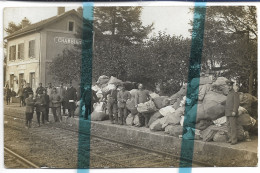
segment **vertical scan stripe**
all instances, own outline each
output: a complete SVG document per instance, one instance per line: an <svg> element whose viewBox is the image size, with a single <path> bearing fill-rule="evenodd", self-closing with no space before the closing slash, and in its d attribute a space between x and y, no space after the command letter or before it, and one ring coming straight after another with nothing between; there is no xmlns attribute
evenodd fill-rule
<svg viewBox="0 0 260 173"><path fill-rule="evenodd" d="M193 98L193 107L192 111L194 111L193 115L197 115L197 108L199 85L200 72L201 64L201 60L203 44L204 26L206 10L206 3L195 3L194 11L194 15L192 35L191 49L189 63L189 69L187 85L187 89L186 98ZM194 133L191 133L191 140L187 140L182 138L180 158L179 173L190 173L191 171L193 157L194 143ZM188 127L195 128L195 124L190 122L196 121L196 116L190 117L189 118L188 113L192 107L185 103L185 111L183 129L183 135ZM196 82L191 82L195 77L199 80L193 80Z"/></svg>
<svg viewBox="0 0 260 173"><path fill-rule="evenodd" d="M85 92L87 93L91 93L92 79L92 69L93 47L93 7L94 3L83 3L83 7L82 32L82 42L81 55L82 53L81 62L81 77L80 81L81 91L81 97ZM77 168L78 168L77 172L80 173L87 173L89 172L90 164L90 148L91 126L91 120L86 121L81 116L79 120L78 139L78 155ZM86 94L85 98L81 98L80 105L81 105L85 104L83 100L91 100L92 97L91 94Z"/></svg>

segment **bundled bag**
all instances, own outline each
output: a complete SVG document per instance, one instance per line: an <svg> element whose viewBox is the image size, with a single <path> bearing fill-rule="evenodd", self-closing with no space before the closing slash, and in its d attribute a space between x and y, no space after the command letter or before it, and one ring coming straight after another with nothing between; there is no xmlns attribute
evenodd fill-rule
<svg viewBox="0 0 260 173"><path fill-rule="evenodd" d="M173 107L175 110L179 108L181 103L181 101L178 97L175 103L173 103Z"/></svg>
<svg viewBox="0 0 260 173"><path fill-rule="evenodd" d="M106 119L107 119L107 115L105 113L105 103L103 102L99 102L101 103L94 103L93 108L94 106L94 110L91 114L91 120L96 121L102 121Z"/></svg>
<svg viewBox="0 0 260 173"><path fill-rule="evenodd" d="M98 98L102 98L103 96L102 90L100 90L102 89L98 90L96 94Z"/></svg>
<svg viewBox="0 0 260 173"><path fill-rule="evenodd" d="M183 135L183 127L179 125L169 125L165 128L165 132L172 136L176 137L180 137L178 136Z"/></svg>
<svg viewBox="0 0 260 173"><path fill-rule="evenodd" d="M154 93L151 93L149 94L152 99L159 97L161 97L159 95L153 92Z"/></svg>
<svg viewBox="0 0 260 173"><path fill-rule="evenodd" d="M140 116L135 116L133 122L134 125L137 126L141 125L141 123L139 117Z"/></svg>
<svg viewBox="0 0 260 173"><path fill-rule="evenodd" d="M132 126L134 124L134 120L135 116L131 114L129 114L126 119L126 125Z"/></svg>
<svg viewBox="0 0 260 173"><path fill-rule="evenodd" d="M94 85L93 87L92 85L92 90L96 92L101 89L96 85Z"/></svg>
<svg viewBox="0 0 260 173"><path fill-rule="evenodd" d="M181 117L173 115L174 116L168 116L164 117L166 118L165 123L161 126L164 128L168 125L176 125L180 124Z"/></svg>
<svg viewBox="0 0 260 173"><path fill-rule="evenodd" d="M150 130L155 131L162 131L163 129L162 125L165 123L166 118L164 117L159 119L158 119L151 124L150 126Z"/></svg>
<svg viewBox="0 0 260 173"><path fill-rule="evenodd" d="M209 84L205 84L207 85L200 85L199 88L198 99L199 101L203 101L204 98L207 92L209 92L211 88L211 85Z"/></svg>
<svg viewBox="0 0 260 173"><path fill-rule="evenodd" d="M214 137L217 132L217 130L214 130L210 129L206 131L202 131L204 132L200 135L202 135L201 138L202 138L204 142L208 142L213 140Z"/></svg>
<svg viewBox="0 0 260 173"><path fill-rule="evenodd" d="M196 124L194 123L198 122L203 119L209 119L205 116L203 104L195 104L189 111L187 114L188 118L188 123L192 123Z"/></svg>
<svg viewBox="0 0 260 173"><path fill-rule="evenodd" d="M168 106L163 108L162 108L158 111L164 116L173 116L175 112L175 108L174 110L173 106Z"/></svg>
<svg viewBox="0 0 260 173"><path fill-rule="evenodd" d="M102 121L107 119L107 114L106 116L105 112L99 112L93 111L91 115L91 120L94 121Z"/></svg>
<svg viewBox="0 0 260 173"><path fill-rule="evenodd" d="M213 140L215 142L227 142L228 137L227 136L226 132L222 131L219 131L214 135Z"/></svg>
<svg viewBox="0 0 260 173"><path fill-rule="evenodd" d="M153 99L155 105L157 109L160 109L164 107L169 105L169 98L166 96L160 96Z"/></svg>
<svg viewBox="0 0 260 173"><path fill-rule="evenodd" d="M170 97L170 99L174 102L178 99L176 98L181 98L185 96L187 91L187 84L184 84L179 91Z"/></svg>
<svg viewBox="0 0 260 173"><path fill-rule="evenodd" d="M256 120L253 118L248 114L241 114L243 115L239 115L237 120L238 124L243 126L247 128L251 128L252 127L256 124Z"/></svg>
<svg viewBox="0 0 260 173"><path fill-rule="evenodd" d="M228 78L222 77L218 77L216 81L212 83L212 87L214 91L219 93L222 94L227 95L228 93L228 87L226 83L227 79Z"/></svg>
<svg viewBox="0 0 260 173"><path fill-rule="evenodd" d="M136 107L135 106L135 102L133 98L131 100L127 100L126 104L126 108L130 111L132 115L136 115L138 112Z"/></svg>
<svg viewBox="0 0 260 173"><path fill-rule="evenodd" d="M184 115L185 109L185 107L183 106L181 107L180 107L175 111L175 115L180 117Z"/></svg>
<svg viewBox="0 0 260 173"><path fill-rule="evenodd" d="M163 117L159 112L158 110L157 112L153 113L151 117L150 118L149 123L148 121L148 126L149 126L155 121L158 119L162 118Z"/></svg>
<svg viewBox="0 0 260 173"><path fill-rule="evenodd" d="M109 77L104 75L103 75L99 77L97 83L102 84L100 85L108 83L109 79Z"/></svg>
<svg viewBox="0 0 260 173"><path fill-rule="evenodd" d="M93 105L94 111L99 112L104 112L105 107L105 103L104 102L100 102L98 103L94 103Z"/></svg>
<svg viewBox="0 0 260 173"><path fill-rule="evenodd" d="M239 106L238 111L238 115L247 114L248 114L248 111L244 108L241 106Z"/></svg>
<svg viewBox="0 0 260 173"><path fill-rule="evenodd" d="M101 88L102 93L106 93L114 89L115 90L116 89L116 85L114 84L107 84L105 87Z"/></svg>
<svg viewBox="0 0 260 173"><path fill-rule="evenodd" d="M254 119L258 120L258 99L250 94L248 93L239 93L240 102L240 106L244 107L248 112Z"/></svg>
<svg viewBox="0 0 260 173"><path fill-rule="evenodd" d="M218 119L213 121L213 122L216 126L220 126L226 123L226 116L222 116L224 117L218 118Z"/></svg>
<svg viewBox="0 0 260 173"><path fill-rule="evenodd" d="M200 120L196 125L196 129L200 130L204 130L205 129L211 125L213 124L212 120Z"/></svg>
<svg viewBox="0 0 260 173"><path fill-rule="evenodd" d="M115 84L116 85L124 83L121 81L123 80L120 80L115 77L111 76L108 82L108 84Z"/></svg>
<svg viewBox="0 0 260 173"><path fill-rule="evenodd" d="M214 82L208 77L200 77L200 85L212 84Z"/></svg>
<svg viewBox="0 0 260 173"><path fill-rule="evenodd" d="M131 98L135 98L136 92L137 94L138 89L133 89L129 91L131 95Z"/></svg>
<svg viewBox="0 0 260 173"><path fill-rule="evenodd" d="M140 113L151 113L156 111L157 109L153 101L151 100L148 101L144 103L141 103L137 105L137 111Z"/></svg>
<svg viewBox="0 0 260 173"><path fill-rule="evenodd" d="M198 117L201 118L197 120L203 119L214 120L215 120L225 115L225 106L226 96L217 93L212 91L209 91L206 95L203 101L204 113L205 113L204 117Z"/></svg>

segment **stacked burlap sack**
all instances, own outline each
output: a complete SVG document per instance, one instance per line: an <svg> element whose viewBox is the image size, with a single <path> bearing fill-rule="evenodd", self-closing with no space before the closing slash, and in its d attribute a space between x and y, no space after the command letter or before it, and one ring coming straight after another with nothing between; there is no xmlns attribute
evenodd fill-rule
<svg viewBox="0 0 260 173"><path fill-rule="evenodd" d="M129 114L126 120L126 124L131 126L140 124L138 113L143 113L147 116L149 116L149 121L148 125L151 131L164 131L172 136L178 137L182 137L186 139L200 139L206 141L226 142L227 138L227 132L225 112L225 107L226 97L228 93L228 88L226 84L226 78L220 77L213 81L208 77L194 78L189 84L184 84L178 92L171 96L160 96L155 93L149 91L151 100L140 104L136 107L135 102L135 95L138 90L132 88L135 88L133 82L128 82L128 86L127 90L129 90L131 95L131 100L128 100L126 104ZM238 119L238 137L240 141L248 137L248 132L256 131L257 125L257 98L247 93L239 93L240 99L240 103ZM109 77L102 75L97 82L98 88L97 94L107 92L123 82L113 76ZM189 128L183 128L184 121L187 124L184 126ZM187 93L187 89L189 86L189 93ZM199 87L195 84L199 82ZM96 118L99 120L104 118ZM186 116L184 116L186 110Z"/></svg>
<svg viewBox="0 0 260 173"><path fill-rule="evenodd" d="M180 91L170 97L162 96L157 97L154 101L158 109L158 110L151 114L149 125L150 129L154 131L162 131L176 137L182 137L186 139L191 139L192 137L206 141L226 142L227 136L227 132L225 112L226 95L228 94L228 89L226 83L227 78L221 77L217 78L217 80L213 82L208 77L201 77L200 79L199 88L192 88L194 82L199 79L193 79L190 84L193 91L198 90L198 98L194 98L193 97L193 92L189 95L187 92L187 84L184 84ZM248 131L256 131L257 126L256 122L257 114L251 117L250 113L253 113L252 105L257 104L257 98L247 93L240 93L240 103L237 128L238 134L238 139L241 140L248 138ZM183 129L183 122L185 122L189 128ZM198 99L196 106L194 103L194 99ZM187 112L184 120L184 116L185 108ZM156 100L161 100L158 104ZM186 99L186 94L189 96Z"/></svg>

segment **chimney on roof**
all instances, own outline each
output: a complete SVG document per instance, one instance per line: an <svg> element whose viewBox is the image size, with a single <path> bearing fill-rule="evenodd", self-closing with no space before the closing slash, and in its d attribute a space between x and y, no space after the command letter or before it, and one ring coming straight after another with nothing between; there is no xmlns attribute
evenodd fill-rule
<svg viewBox="0 0 260 173"><path fill-rule="evenodd" d="M82 7L78 7L77 10L78 13L82 16L83 16L83 8Z"/></svg>
<svg viewBox="0 0 260 173"><path fill-rule="evenodd" d="M61 15L61 14L65 13L65 7L58 7L57 15Z"/></svg>
<svg viewBox="0 0 260 173"><path fill-rule="evenodd" d="M23 28L27 27L30 23L28 19L25 17L22 21L21 23L22 27Z"/></svg>

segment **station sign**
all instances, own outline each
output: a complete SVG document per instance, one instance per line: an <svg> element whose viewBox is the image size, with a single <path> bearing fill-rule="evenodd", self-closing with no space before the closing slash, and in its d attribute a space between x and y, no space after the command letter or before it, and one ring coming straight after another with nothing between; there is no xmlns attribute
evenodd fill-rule
<svg viewBox="0 0 260 173"><path fill-rule="evenodd" d="M80 39L74 38L60 37L54 37L54 42L57 44L68 44L77 45L81 45L82 44L82 40Z"/></svg>

